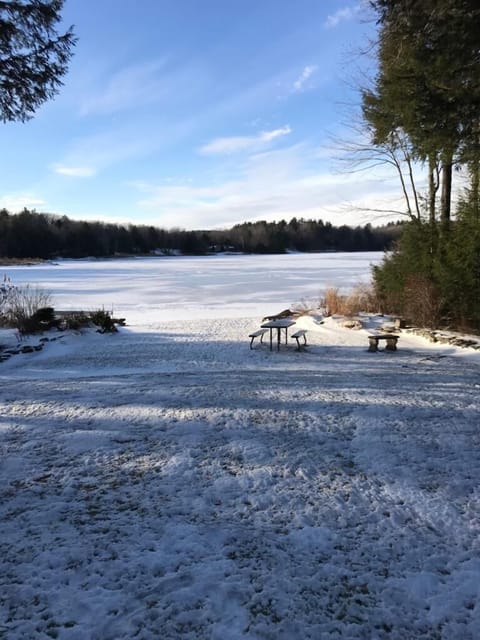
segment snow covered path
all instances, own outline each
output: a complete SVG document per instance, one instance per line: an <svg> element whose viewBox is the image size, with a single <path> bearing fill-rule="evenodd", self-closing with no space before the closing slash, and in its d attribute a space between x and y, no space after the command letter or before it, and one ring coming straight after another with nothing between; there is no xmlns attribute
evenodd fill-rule
<svg viewBox="0 0 480 640"><path fill-rule="evenodd" d="M306 318L311 344L307 352L249 350L247 335L259 319L229 318L224 320L160 323L124 330L114 336L66 336L38 353L14 357L0 366L1 521L0 552L0 633L10 640L56 638L61 640L200 639L452 639L473 640L480 637L480 455L479 408L480 371L478 360L458 356L454 349L436 348L418 338L401 336L398 353L367 353L366 332L346 330L331 322L318 326Z"/></svg>

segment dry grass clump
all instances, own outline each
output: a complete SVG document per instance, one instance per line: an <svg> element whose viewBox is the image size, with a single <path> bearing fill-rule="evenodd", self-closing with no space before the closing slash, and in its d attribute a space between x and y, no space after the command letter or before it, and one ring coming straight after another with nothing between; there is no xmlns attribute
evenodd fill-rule
<svg viewBox="0 0 480 640"><path fill-rule="evenodd" d="M350 317L358 314L362 312L371 313L376 313L378 310L378 302L373 288L369 284L360 283L348 294L340 294L339 289L332 287L327 288L321 303L325 316L340 315Z"/></svg>
<svg viewBox="0 0 480 640"><path fill-rule="evenodd" d="M25 266L30 266L44 263L45 260L38 258L18 258L0 257L0 266L16 266L20 265Z"/></svg>

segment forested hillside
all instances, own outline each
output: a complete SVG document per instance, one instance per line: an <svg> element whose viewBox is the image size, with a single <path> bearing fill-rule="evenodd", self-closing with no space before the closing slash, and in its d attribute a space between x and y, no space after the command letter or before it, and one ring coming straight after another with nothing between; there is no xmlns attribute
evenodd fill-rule
<svg viewBox="0 0 480 640"><path fill-rule="evenodd" d="M199 255L213 252L234 251L249 253L283 253L287 251L375 251L388 249L399 235L401 227L399 223L378 227L367 226L353 228L346 226L335 227L322 221L294 219L289 221L244 223L227 230L189 231L174 229L167 230L150 226L131 225L125 226L100 222L89 222L72 220L65 216L38 213L24 209L21 213L13 214L4 209L0 211L0 258L36 258L49 259L56 258L109 257L117 255L143 255L155 252L191 254Z"/></svg>

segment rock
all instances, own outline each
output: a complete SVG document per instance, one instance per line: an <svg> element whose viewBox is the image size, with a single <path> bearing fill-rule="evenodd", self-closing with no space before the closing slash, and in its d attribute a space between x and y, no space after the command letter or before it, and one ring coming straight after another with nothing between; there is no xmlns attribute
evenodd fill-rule
<svg viewBox="0 0 480 640"><path fill-rule="evenodd" d="M295 312L289 309L286 309L275 315L267 316L262 319L262 321L267 321L286 318L291 317L297 315Z"/></svg>
<svg viewBox="0 0 480 640"><path fill-rule="evenodd" d="M23 347L22 345L20 352L23 353L30 353L34 352L34 347L29 345L24 345Z"/></svg>
<svg viewBox="0 0 480 640"><path fill-rule="evenodd" d="M345 320L342 324L343 327L357 330L362 328L362 323L358 320L351 319L349 320Z"/></svg>

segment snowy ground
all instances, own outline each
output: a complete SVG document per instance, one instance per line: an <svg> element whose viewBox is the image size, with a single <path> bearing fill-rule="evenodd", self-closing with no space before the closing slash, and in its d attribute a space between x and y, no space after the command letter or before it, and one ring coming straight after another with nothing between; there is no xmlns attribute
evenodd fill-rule
<svg viewBox="0 0 480 640"><path fill-rule="evenodd" d="M238 298L248 292L238 282L247 275L239 270L230 279L231 292L223 314L198 309L191 319L137 313L135 321L115 335L66 335L39 352L15 356L0 365L0 523L0 636L9 640L55 638L63 640L198 639L451 639L474 640L480 637L480 451L479 412L480 364L478 351L429 344L422 338L401 334L397 353L367 352L367 330L348 330L331 318L321 325L315 313L297 322L308 331L310 345L305 353L290 346L276 353L264 346L249 350L248 333L259 325L263 311L240 316ZM303 291L300 269L280 294L276 312L289 305L293 293ZM121 312L132 302L128 296L119 303ZM249 282L256 300L261 285ZM189 295L186 275L181 295Z"/></svg>

